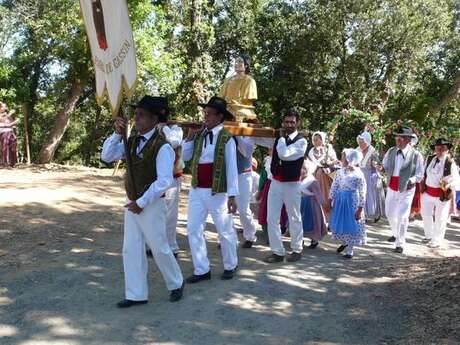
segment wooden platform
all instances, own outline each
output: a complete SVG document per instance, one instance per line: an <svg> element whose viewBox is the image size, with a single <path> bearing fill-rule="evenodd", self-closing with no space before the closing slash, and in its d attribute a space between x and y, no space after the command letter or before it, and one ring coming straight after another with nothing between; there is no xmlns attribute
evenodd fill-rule
<svg viewBox="0 0 460 345"><path fill-rule="evenodd" d="M232 134L236 136L241 136L264 137L272 138L276 137L276 130L270 127L264 127L258 124L224 121L224 128ZM184 128L201 128L203 123L191 122L168 121L168 124L176 124Z"/></svg>

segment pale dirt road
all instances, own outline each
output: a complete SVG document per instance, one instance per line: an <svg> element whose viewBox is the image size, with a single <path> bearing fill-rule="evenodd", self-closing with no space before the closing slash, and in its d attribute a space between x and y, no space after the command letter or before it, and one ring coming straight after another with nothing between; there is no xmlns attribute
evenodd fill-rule
<svg viewBox="0 0 460 345"><path fill-rule="evenodd" d="M460 255L460 227L457 222L448 230L449 247L435 251L421 244L422 233L419 222L411 224L406 256L395 255L386 239L390 233L386 223L368 227L369 242L366 247L357 249L354 261L345 261L335 253L336 243L328 239L315 250L307 250L299 263L270 265L261 262L269 252L262 240L251 250L239 250L240 269L236 279L224 282L219 279L222 268L215 232L208 222L208 248L212 260L214 277L211 281L186 287L184 299L176 304L168 303L168 293L156 267L150 259L150 300L147 305L120 311L114 304L123 297L123 277L121 253L122 239L122 207L124 199L120 178L111 176L111 170L102 170L53 166L46 169L20 167L14 170L0 170L0 344L28 345L89 344L98 345L131 344L274 344L278 345L297 344L459 344L460 340L451 334L443 334L437 341L415 342L412 338L415 326L423 329L423 324L413 324L407 299L407 285L400 282L416 263ZM186 214L186 193L184 189L178 233L181 250L179 261L185 277L193 272L185 234Z"/></svg>

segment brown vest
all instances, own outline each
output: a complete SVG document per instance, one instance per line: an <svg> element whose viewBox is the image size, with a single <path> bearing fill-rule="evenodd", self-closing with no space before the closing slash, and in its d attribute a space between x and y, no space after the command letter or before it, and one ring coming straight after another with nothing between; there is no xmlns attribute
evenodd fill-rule
<svg viewBox="0 0 460 345"><path fill-rule="evenodd" d="M153 182L157 179L156 158L159 151L162 146L169 143L162 136L158 135L158 131L155 131L154 133L137 155L136 151L137 147L136 136L131 136L128 140L128 147L131 153L132 163L132 171L135 187L134 189L128 172L125 175L125 187L127 195L130 200L136 200L143 195Z"/></svg>

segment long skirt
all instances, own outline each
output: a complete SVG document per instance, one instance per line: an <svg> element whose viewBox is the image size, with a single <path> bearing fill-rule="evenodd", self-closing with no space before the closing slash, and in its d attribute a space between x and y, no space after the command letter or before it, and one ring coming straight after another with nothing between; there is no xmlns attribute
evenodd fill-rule
<svg viewBox="0 0 460 345"><path fill-rule="evenodd" d="M317 179L320 186L321 193L326 201L326 202L323 206L324 213L329 216L330 210L330 206L329 197L330 191L333 181L333 179L325 172L324 172L323 168L318 168L315 173L314 175L316 179Z"/></svg>
<svg viewBox="0 0 460 345"><path fill-rule="evenodd" d="M339 191L335 200L333 200L333 205L331 216L330 226L332 233L332 238L340 241L349 245L360 245L366 243L366 239L365 220L364 215L360 220L356 220L355 216L358 206L358 198L357 191L345 190Z"/></svg>
<svg viewBox="0 0 460 345"><path fill-rule="evenodd" d="M367 187L366 192L366 202L364 210L366 217L376 219L384 216L385 194L383 186L382 181L379 176L375 169L361 168L365 178Z"/></svg>
<svg viewBox="0 0 460 345"><path fill-rule="evenodd" d="M263 187L261 194L259 207L258 214L258 223L261 225L267 225L267 221L268 199L268 194L271 182L271 180L267 179ZM288 218L286 209L284 204L281 211L280 220L280 224L282 227L286 227L288 222Z"/></svg>
<svg viewBox="0 0 460 345"><path fill-rule="evenodd" d="M322 240L327 233L327 228L325 223L324 214L320 205L316 200L314 196L302 196L301 203L301 211L303 231L304 236L313 240L318 241Z"/></svg>
<svg viewBox="0 0 460 345"><path fill-rule="evenodd" d="M14 166L17 162L17 140L16 136L13 131L7 131L0 134L0 140L2 149L1 156L1 164L6 165Z"/></svg>

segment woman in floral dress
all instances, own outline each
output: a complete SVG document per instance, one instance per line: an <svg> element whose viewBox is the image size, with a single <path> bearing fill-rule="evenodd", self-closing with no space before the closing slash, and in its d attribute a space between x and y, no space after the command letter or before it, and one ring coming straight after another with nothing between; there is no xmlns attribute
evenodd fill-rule
<svg viewBox="0 0 460 345"><path fill-rule="evenodd" d="M353 149L345 149L342 154L342 168L338 172L331 188L330 197L332 204L330 227L332 234L332 238L341 242L341 246L336 251L340 253L346 249L346 254L343 258L351 259L354 253L353 250L355 245L362 245L366 243L365 215L363 210L365 206L366 188L366 183L365 178L359 166L362 156L360 151Z"/></svg>

